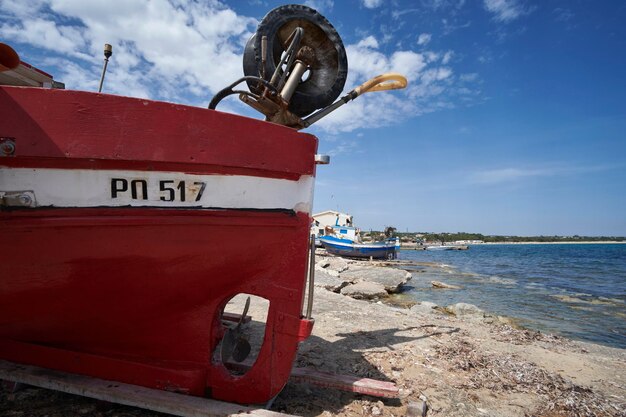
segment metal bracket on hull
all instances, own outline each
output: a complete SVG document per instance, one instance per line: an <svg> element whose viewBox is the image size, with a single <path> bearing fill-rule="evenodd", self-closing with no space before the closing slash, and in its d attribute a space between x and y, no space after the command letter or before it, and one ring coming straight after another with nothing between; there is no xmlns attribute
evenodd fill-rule
<svg viewBox="0 0 626 417"><path fill-rule="evenodd" d="M35 195L33 191L0 191L0 207L36 207L37 205Z"/></svg>
<svg viewBox="0 0 626 417"><path fill-rule="evenodd" d="M322 165L326 165L330 163L330 156L328 155L316 154L315 157L315 163L318 164Z"/></svg>
<svg viewBox="0 0 626 417"><path fill-rule="evenodd" d="M7 137L0 137L0 156L4 157L8 157L16 155L15 154L16 149L15 138Z"/></svg>

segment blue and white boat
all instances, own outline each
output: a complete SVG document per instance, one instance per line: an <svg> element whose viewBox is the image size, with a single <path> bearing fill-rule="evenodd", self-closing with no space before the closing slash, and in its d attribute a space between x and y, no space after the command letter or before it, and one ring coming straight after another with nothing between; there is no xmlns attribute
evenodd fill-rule
<svg viewBox="0 0 626 417"><path fill-rule="evenodd" d="M401 242L399 237L391 237L387 239L387 242L393 242L397 251L401 249Z"/></svg>
<svg viewBox="0 0 626 417"><path fill-rule="evenodd" d="M322 246L331 254L347 257L385 259L395 259L396 255L396 241L387 241L368 243L357 243L348 239L344 239L333 236L323 236L319 238Z"/></svg>
<svg viewBox="0 0 626 417"><path fill-rule="evenodd" d="M355 242L359 239L358 235L360 231L356 227L350 226L344 226L334 225L332 226L327 226L323 229L319 229L317 232L313 229L317 229L316 227L312 227L312 234L316 234L315 242L316 247L322 247L321 243L320 238L324 236L331 236L351 242Z"/></svg>

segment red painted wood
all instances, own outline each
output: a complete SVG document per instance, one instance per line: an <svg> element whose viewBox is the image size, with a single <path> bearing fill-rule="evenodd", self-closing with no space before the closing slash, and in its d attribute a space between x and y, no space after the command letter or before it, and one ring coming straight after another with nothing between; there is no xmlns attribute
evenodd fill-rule
<svg viewBox="0 0 626 417"><path fill-rule="evenodd" d="M110 367L89 361L89 357L122 358L139 365L158 361L170 369L160 379L177 370L175 363L181 362L206 369L207 385L215 398L246 403L263 402L277 394L288 379L299 338L301 301L303 294L310 219L307 214L253 212L140 209L89 209L29 210L0 213L0 251L4 258L0 292L0 339L26 342L44 349L13 356L5 348L0 354L5 359L111 379ZM265 342L254 367L243 377L233 378L222 365L211 363L211 353L216 345L221 325L218 311L236 293L248 293L264 297L270 301ZM114 380L158 388L155 376L137 382L135 373L114 365ZM53 349L71 351L81 356L81 367L68 369ZM181 387L197 394L197 386Z"/></svg>
<svg viewBox="0 0 626 417"><path fill-rule="evenodd" d="M16 156L27 157L89 159L125 161L142 166L159 163L159 169L180 171L182 163L186 172L202 172L209 166L274 172L287 177L295 175L313 175L315 166L313 157L317 147L317 139L313 136L271 123L207 109L134 98L67 90L0 86L0 137L14 137L16 144Z"/></svg>
<svg viewBox="0 0 626 417"><path fill-rule="evenodd" d="M41 168L74 169L117 170L153 171L170 172L181 172L192 174L239 175L254 176L269 178L286 179L295 181L301 178L300 174L239 167L230 167L215 165L190 164L182 163L144 161L88 159L49 158L33 157L22 157L18 158L6 158L0 159L0 166L23 168Z"/></svg>
<svg viewBox="0 0 626 417"><path fill-rule="evenodd" d="M142 362L133 362L126 359L101 356L43 346L35 344L0 339L0 354L4 358L14 362L23 363L55 369L73 373L97 375L101 378L113 381L123 381L134 385L151 386L158 389L200 396L204 395L206 376L206 366L191 363L179 362L150 362L146 360Z"/></svg>
<svg viewBox="0 0 626 417"><path fill-rule="evenodd" d="M342 375L320 371L310 368L304 368L294 367L291 372L290 381L297 383L307 383L322 387L327 388L379 397L386 398L398 398L399 394L399 389L393 382L377 380L346 375ZM242 371L249 369L252 365L248 360L241 363L229 362L229 366L235 369Z"/></svg>
<svg viewBox="0 0 626 417"><path fill-rule="evenodd" d="M3 259L0 280L0 358L60 370L163 389L169 384L198 396L206 391L215 398L244 403L265 402L277 394L288 380L298 343L309 334L311 323L301 321L309 238L310 215L286 211L127 208L46 208L0 210L0 253ZM103 169L169 170L178 172L235 174L292 179L315 174L316 138L277 125L199 108L102 94L33 88L0 87L0 137L15 137L17 151L14 157L1 157L4 166ZM223 331L220 313L227 300L239 293L255 294L270 300L264 343L254 365L244 376L233 377L222 364L211 360Z"/></svg>
<svg viewBox="0 0 626 417"><path fill-rule="evenodd" d="M369 395L377 397L390 398L398 398L399 394L399 390L393 382L383 381L344 375L339 375L320 371L308 368L294 368L290 379L295 382L304 382L313 384L318 386Z"/></svg>

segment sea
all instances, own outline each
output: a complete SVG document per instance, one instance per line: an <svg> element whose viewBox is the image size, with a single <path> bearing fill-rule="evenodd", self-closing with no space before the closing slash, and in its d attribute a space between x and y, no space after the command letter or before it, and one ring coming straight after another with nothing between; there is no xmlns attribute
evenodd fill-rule
<svg viewBox="0 0 626 417"><path fill-rule="evenodd" d="M442 306L463 302L473 304L489 313L514 318L520 326L579 340L626 349L626 244L483 244L470 246L469 250L456 251L426 251L400 250L397 258L430 263L426 266L417 267L405 296L417 301L430 301ZM463 287L459 290L434 289L430 283L434 280Z"/></svg>

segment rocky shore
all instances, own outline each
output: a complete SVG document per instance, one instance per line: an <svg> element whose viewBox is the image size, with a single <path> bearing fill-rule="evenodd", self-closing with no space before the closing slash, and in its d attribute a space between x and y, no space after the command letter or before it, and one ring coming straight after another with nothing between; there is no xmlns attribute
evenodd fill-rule
<svg viewBox="0 0 626 417"><path fill-rule="evenodd" d="M275 409L306 416L400 416L407 415L411 406L413 415L421 415L425 402L428 416L626 416L626 351L593 344L573 341L561 337L513 327L509 318L494 316L471 304L459 303L448 306L439 306L426 300L410 305L397 306L394 298L411 279L419 280L421 274L388 267L386 262L351 261L318 255L316 266L315 326L313 336L301 346L297 365L340 374L348 374L395 382L400 389L400 400L394 401L349 394L298 384L289 384L275 402ZM429 283L443 291L459 289L439 281Z"/></svg>
<svg viewBox="0 0 626 417"><path fill-rule="evenodd" d="M449 306L438 306L425 300L414 304L397 303L397 295L409 280L419 280L421 274L390 267L387 263L348 260L319 255L316 264L316 273L314 315L316 322L312 336L301 345L295 365L322 371L394 382L400 388L400 398L384 400L300 383L289 383L273 403L272 410L303 416L522 416L566 417L587 416L626 416L626 351L513 327L506 318L493 316L470 304L460 303ZM13 393L0 391L0 416L156 416L161 414L33 388ZM437 282L442 291L454 291Z"/></svg>

